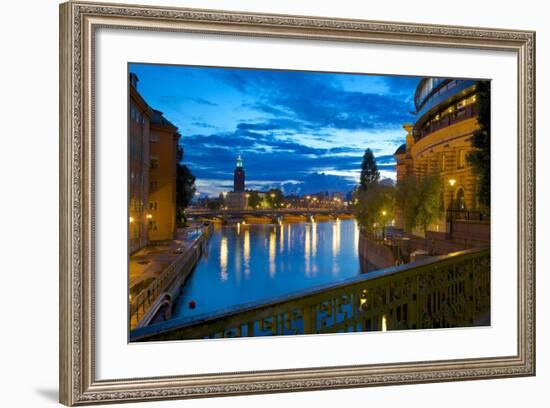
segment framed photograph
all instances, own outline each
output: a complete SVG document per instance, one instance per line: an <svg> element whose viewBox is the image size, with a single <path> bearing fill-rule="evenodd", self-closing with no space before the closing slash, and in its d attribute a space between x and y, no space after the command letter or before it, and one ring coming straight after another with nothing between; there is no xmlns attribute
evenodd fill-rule
<svg viewBox="0 0 550 408"><path fill-rule="evenodd" d="M535 32L142 6L70 2L60 5L60 401L67 405L137 401L535 375L535 54Z"/></svg>

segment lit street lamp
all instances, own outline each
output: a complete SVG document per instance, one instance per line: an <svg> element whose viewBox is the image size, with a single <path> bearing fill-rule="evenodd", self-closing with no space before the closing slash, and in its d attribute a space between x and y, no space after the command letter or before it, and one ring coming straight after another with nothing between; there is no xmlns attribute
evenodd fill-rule
<svg viewBox="0 0 550 408"><path fill-rule="evenodd" d="M386 222L386 218L385 218L387 213L386 210L382 210L382 214L383 218L382 220L383 234L383 241L385 241L385 234Z"/></svg>
<svg viewBox="0 0 550 408"><path fill-rule="evenodd" d="M451 188L451 197L449 211L449 232L451 237L452 237L453 231L453 222L454 202L454 186L456 182L456 180L452 178L448 180L448 181Z"/></svg>

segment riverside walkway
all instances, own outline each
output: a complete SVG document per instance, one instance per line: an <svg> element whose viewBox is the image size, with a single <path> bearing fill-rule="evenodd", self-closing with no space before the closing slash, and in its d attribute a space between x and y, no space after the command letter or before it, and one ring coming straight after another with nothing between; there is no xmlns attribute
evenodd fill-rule
<svg viewBox="0 0 550 408"><path fill-rule="evenodd" d="M207 232L208 226L196 222L189 227L178 229L173 240L147 246L132 254L129 261L129 286L130 320L130 327L134 328L138 326L140 320L154 303L156 299L171 283L177 270L168 277L166 275L172 269L177 269L178 265L193 249L199 237Z"/></svg>

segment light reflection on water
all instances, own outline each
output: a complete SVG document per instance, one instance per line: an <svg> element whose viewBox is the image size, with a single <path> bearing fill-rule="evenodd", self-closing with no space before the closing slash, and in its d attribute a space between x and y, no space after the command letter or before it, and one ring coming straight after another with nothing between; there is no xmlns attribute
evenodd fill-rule
<svg viewBox="0 0 550 408"><path fill-rule="evenodd" d="M299 291L322 284L335 282L359 274L360 270L357 247L359 234L355 220L336 220L332 221L307 223L256 225L244 224L225 226L214 230L206 248L206 252L191 275L176 302L174 317L192 316L222 310L236 305L265 300ZM191 300L195 301L196 309L189 309L188 304Z"/></svg>

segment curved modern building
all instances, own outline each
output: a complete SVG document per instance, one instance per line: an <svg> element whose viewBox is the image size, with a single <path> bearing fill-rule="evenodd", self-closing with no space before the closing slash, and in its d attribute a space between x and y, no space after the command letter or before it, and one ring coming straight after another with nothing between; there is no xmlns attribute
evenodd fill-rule
<svg viewBox="0 0 550 408"><path fill-rule="evenodd" d="M443 182L442 195L445 209L464 210L478 210L476 178L467 160L467 154L473 150L471 141L473 134L478 128L477 116L478 108L476 91L478 82L474 80L435 78L424 78L418 84L414 98L416 113L415 124L407 124L403 126L407 132L406 143L399 147L395 153L397 165L397 182L408 176L424 177L429 174L440 174ZM448 228L443 215L441 221L431 226L430 230L444 232ZM400 226L404 225L398 213L396 223Z"/></svg>

